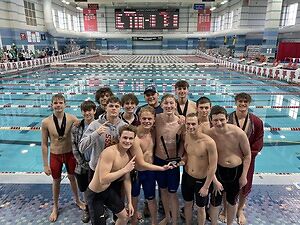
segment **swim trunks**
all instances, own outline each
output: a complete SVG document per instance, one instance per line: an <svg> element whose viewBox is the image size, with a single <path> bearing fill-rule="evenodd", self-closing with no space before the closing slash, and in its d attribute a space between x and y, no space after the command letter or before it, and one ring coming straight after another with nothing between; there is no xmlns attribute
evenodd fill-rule
<svg viewBox="0 0 300 225"><path fill-rule="evenodd" d="M51 174L54 180L55 179L60 179L61 177L62 170L63 164L65 164L68 174L73 175L74 175L76 165L76 161L74 157L72 152L67 152L69 153L58 154L50 153L50 164Z"/></svg>

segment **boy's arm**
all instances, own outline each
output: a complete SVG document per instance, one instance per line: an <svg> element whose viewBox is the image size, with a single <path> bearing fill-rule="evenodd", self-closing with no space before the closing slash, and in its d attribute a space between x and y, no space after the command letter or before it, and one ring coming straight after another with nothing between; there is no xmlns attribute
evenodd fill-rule
<svg viewBox="0 0 300 225"><path fill-rule="evenodd" d="M42 152L43 166L45 174L49 176L51 173L50 166L49 168L48 155L48 141L49 133L48 129L44 120L43 119L41 127L42 141L41 145L42 149Z"/></svg>
<svg viewBox="0 0 300 225"><path fill-rule="evenodd" d="M206 180L203 186L203 188L207 189L208 190L210 185L213 180L214 176L216 172L217 166L217 158L218 158L216 145L214 141L212 140L207 144L208 162L208 168Z"/></svg>
<svg viewBox="0 0 300 225"><path fill-rule="evenodd" d="M111 172L114 160L115 160L115 157L113 152L108 150L104 150L100 156L98 161L99 171L100 169L99 175L99 179L100 183L105 185L106 184L112 183L114 181L118 179L127 173L129 173L134 167L135 161L134 163L135 157L134 157L128 162L126 166L119 170L112 172Z"/></svg>
<svg viewBox="0 0 300 225"><path fill-rule="evenodd" d="M136 137L132 146L130 149L130 153L131 155L136 157L136 162L138 171L139 170L143 170L160 171L164 171L170 168L168 167L170 166L163 166L163 167L155 165L148 163L144 160L144 158L142 150L140 146L140 142L138 138Z"/></svg>
<svg viewBox="0 0 300 225"><path fill-rule="evenodd" d="M239 146L240 144L240 149L242 152L243 156L242 160L243 164L243 170L242 174L240 178L240 188L241 188L247 184L247 174L250 166L251 160L251 153L250 146L248 138L243 130L240 129L239 132L238 136L240 136L239 140L240 140Z"/></svg>

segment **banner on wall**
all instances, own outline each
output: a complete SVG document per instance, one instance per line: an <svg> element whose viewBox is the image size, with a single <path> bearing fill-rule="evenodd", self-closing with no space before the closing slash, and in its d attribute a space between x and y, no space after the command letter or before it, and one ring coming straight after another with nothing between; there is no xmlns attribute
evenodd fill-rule
<svg viewBox="0 0 300 225"><path fill-rule="evenodd" d="M84 26L84 30L87 31L98 31L97 24L97 16L96 9L83 9Z"/></svg>
<svg viewBox="0 0 300 225"><path fill-rule="evenodd" d="M39 32L35 32L36 36L36 41L39 43L41 39L40 38L40 33Z"/></svg>
<svg viewBox="0 0 300 225"><path fill-rule="evenodd" d="M31 38L33 43L37 42L36 37L36 33L35 32L31 32Z"/></svg>
<svg viewBox="0 0 300 225"><path fill-rule="evenodd" d="M30 31L25 32L27 33L27 40L30 44L32 41L32 36Z"/></svg>
<svg viewBox="0 0 300 225"><path fill-rule="evenodd" d="M210 31L211 23L211 11L209 9L205 9L203 10L199 10L198 12L198 16L197 31L200 32L205 32Z"/></svg>
<svg viewBox="0 0 300 225"><path fill-rule="evenodd" d="M31 43L37 43L35 42L39 43L41 40L40 33L38 32L31 31L27 31L25 35L25 32L24 34L26 37L26 39L23 40L26 40L27 39L28 42Z"/></svg>

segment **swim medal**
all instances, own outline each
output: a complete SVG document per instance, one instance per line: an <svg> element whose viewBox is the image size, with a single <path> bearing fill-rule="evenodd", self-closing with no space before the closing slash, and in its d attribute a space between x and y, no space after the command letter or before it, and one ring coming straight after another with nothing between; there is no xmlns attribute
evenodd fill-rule
<svg viewBox="0 0 300 225"><path fill-rule="evenodd" d="M61 141L65 140L64 139L64 135L66 126L66 117L65 112L63 118L62 123L60 128L59 126L57 117L53 114L53 118L57 132L59 136L58 135L58 140Z"/></svg>

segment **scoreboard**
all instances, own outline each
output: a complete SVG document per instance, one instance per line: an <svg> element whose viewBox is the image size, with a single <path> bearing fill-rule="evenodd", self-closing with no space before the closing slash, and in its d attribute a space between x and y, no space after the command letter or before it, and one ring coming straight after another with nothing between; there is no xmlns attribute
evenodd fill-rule
<svg viewBox="0 0 300 225"><path fill-rule="evenodd" d="M179 29L179 9L115 9L115 28L118 29Z"/></svg>

